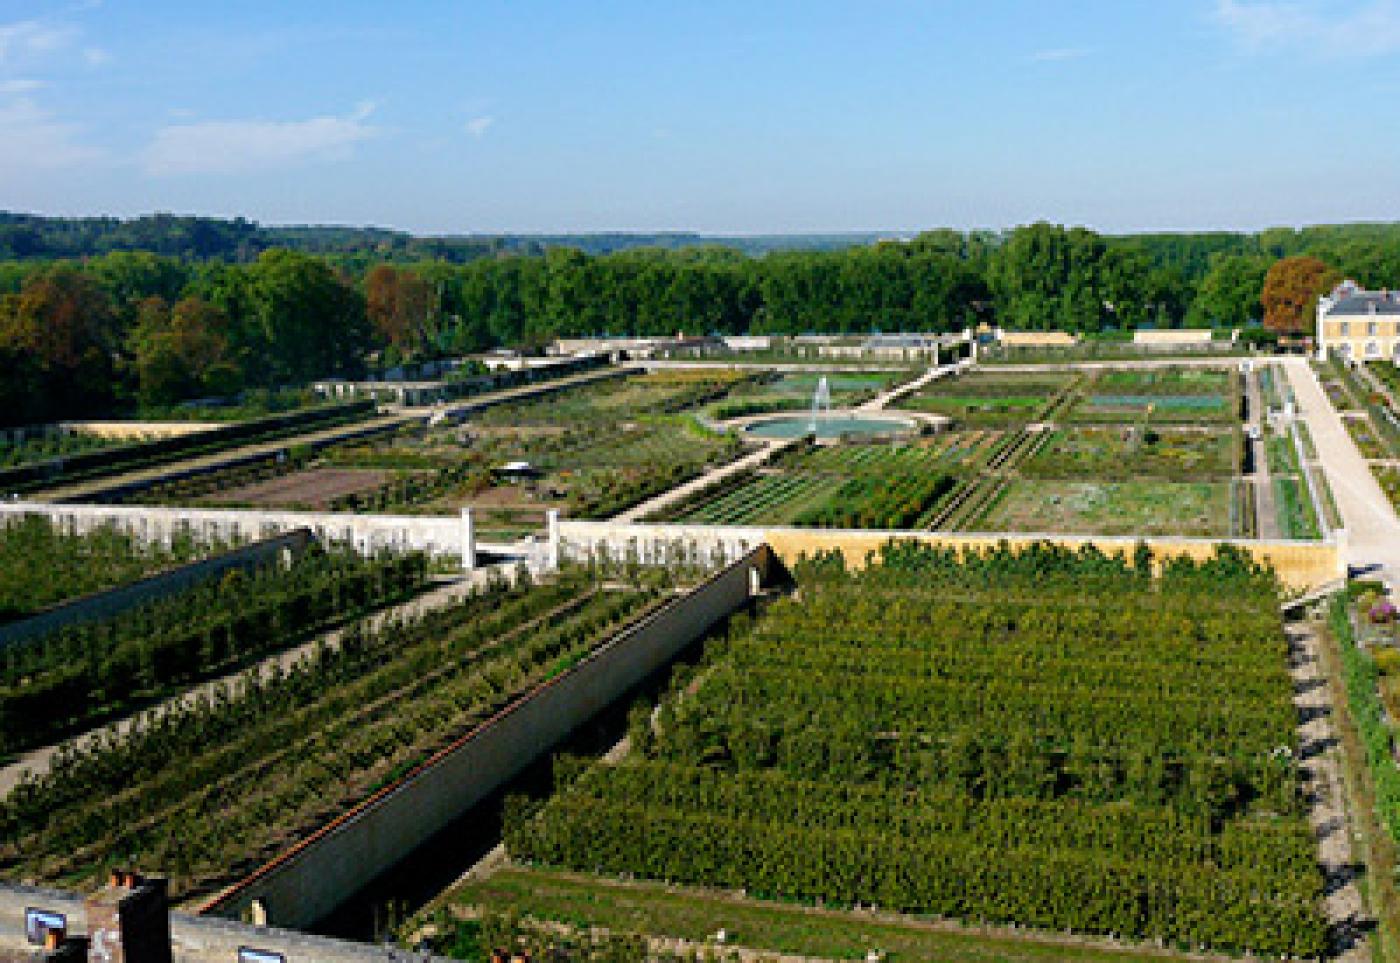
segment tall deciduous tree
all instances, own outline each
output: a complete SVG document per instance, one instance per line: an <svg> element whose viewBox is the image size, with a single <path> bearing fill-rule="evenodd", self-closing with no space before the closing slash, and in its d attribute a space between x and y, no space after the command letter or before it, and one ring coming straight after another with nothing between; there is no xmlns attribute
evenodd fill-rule
<svg viewBox="0 0 1400 963"><path fill-rule="evenodd" d="M265 252L248 271L249 316L260 343L250 363L266 383L297 383L320 377L352 375L363 369L364 356L372 337L362 297L321 259L287 250L276 249Z"/></svg>
<svg viewBox="0 0 1400 963"><path fill-rule="evenodd" d="M53 414L80 412L89 406L110 403L113 396L114 374L119 338L110 302L100 285L71 265L59 265L27 279L19 295L7 301L6 310L0 314L0 347L29 358L32 370Z"/></svg>
<svg viewBox="0 0 1400 963"><path fill-rule="evenodd" d="M1332 288L1340 279L1339 273L1315 256L1284 257L1270 267L1265 278L1261 298L1264 314L1263 319L1266 327L1281 334L1306 334L1312 330L1312 314L1318 298Z"/></svg>
<svg viewBox="0 0 1400 963"><path fill-rule="evenodd" d="M366 313L379 338L402 357L410 357L424 349L428 340L428 319L431 307L432 293L428 283L411 271L382 263L371 269L365 279Z"/></svg>
<svg viewBox="0 0 1400 963"><path fill-rule="evenodd" d="M142 404L148 406L168 405L192 397L204 395L227 395L237 390L241 383L241 374L235 362L228 334L228 318L218 308L197 297L181 299L172 309L160 298L145 299L139 308L137 325L132 334L132 350L138 383L137 394Z"/></svg>
<svg viewBox="0 0 1400 963"><path fill-rule="evenodd" d="M1224 326L1237 328L1259 318L1261 313L1261 296L1270 261L1267 257L1255 255L1226 255L1216 257L1202 280L1188 315L1187 323L1194 327Z"/></svg>

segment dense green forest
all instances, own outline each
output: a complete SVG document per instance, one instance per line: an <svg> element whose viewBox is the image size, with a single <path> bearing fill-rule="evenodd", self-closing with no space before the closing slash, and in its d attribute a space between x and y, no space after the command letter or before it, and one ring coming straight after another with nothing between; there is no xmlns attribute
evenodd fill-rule
<svg viewBox="0 0 1400 963"><path fill-rule="evenodd" d="M397 232L349 228L265 228L248 221L162 216L133 220L0 217L0 297L0 421L13 424L163 406L177 401L363 372L365 365L507 346L539 347L556 337L601 334L854 332L957 329L982 320L1021 330L1060 328L1087 333L1144 326L1239 326L1260 318L1265 275L1280 259L1310 255L1308 282L1344 274L1376 288L1391 286L1400 275L1400 225L1354 225L1244 234L1166 234L1114 237L1041 223L1003 233L932 231L907 240L837 245L841 237L794 239L810 248L756 254L689 235L598 235L587 242L600 254L565 245L571 238L414 238Z"/></svg>
<svg viewBox="0 0 1400 963"><path fill-rule="evenodd" d="M571 247L594 255L638 248L674 249L716 243L755 255L783 249L836 249L871 243L881 236L874 233L852 233L707 237L689 232L641 233L635 232L529 235L477 235L417 237L406 232L372 227L328 226L263 226L247 220L156 214L130 219L107 217L63 218L0 211L0 259L32 259L97 256L115 251L142 251L184 258L217 258L241 262L251 261L267 248L285 247L310 253L356 255L407 261L433 258L457 264L505 253L538 254L551 247Z"/></svg>

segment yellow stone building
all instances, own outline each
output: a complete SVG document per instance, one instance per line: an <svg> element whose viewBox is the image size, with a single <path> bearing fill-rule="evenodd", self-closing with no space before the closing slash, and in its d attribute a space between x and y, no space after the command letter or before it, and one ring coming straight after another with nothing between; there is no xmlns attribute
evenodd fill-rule
<svg viewBox="0 0 1400 963"><path fill-rule="evenodd" d="M1366 291L1348 279L1319 301L1317 309L1317 351L1319 359L1325 360L1331 354L1349 361L1385 360L1400 364L1400 291Z"/></svg>

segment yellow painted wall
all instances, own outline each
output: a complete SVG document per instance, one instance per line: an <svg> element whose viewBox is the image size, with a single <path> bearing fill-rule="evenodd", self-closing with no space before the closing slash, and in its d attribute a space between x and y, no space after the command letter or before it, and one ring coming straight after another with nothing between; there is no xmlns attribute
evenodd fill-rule
<svg viewBox="0 0 1400 963"><path fill-rule="evenodd" d="M1159 330L1135 331L1133 339L1134 344L1155 345L1208 344L1212 343L1212 332L1208 330L1185 330Z"/></svg>
<svg viewBox="0 0 1400 963"><path fill-rule="evenodd" d="M83 422L62 422L64 430L116 441L124 441L181 437L226 426L222 423L187 422L98 421Z"/></svg>
<svg viewBox="0 0 1400 963"><path fill-rule="evenodd" d="M830 531L784 528L767 530L763 537L785 564L791 564L804 554L810 555L839 548L850 564L863 565L868 554L874 552L892 538L911 539L945 547L982 549L994 547L1004 541L1016 550L1047 539L1073 547L1091 543L1107 555L1119 552L1131 556L1140 539L1104 537L989 535L980 536L937 533L895 533L868 531ZM1295 590L1307 590L1329 582L1344 574L1344 565L1337 544L1327 542L1251 541L1234 542L1273 567L1284 585ZM1157 558L1186 556L1198 561L1213 556L1218 540L1149 538L1144 540Z"/></svg>
<svg viewBox="0 0 1400 963"><path fill-rule="evenodd" d="M1001 344L1007 347L1062 347L1073 346L1079 340L1074 336L1066 332L1003 332L1000 337Z"/></svg>

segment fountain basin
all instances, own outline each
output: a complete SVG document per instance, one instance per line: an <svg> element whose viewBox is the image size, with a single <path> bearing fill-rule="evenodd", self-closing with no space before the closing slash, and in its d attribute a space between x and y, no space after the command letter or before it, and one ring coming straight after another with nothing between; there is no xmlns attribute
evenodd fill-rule
<svg viewBox="0 0 1400 963"><path fill-rule="evenodd" d="M742 429L745 434L758 438L785 439L813 435L820 440L854 437L866 438L905 435L916 433L919 427L915 420L891 416L853 412L832 412L815 418L810 414L798 414L763 416L746 419Z"/></svg>

